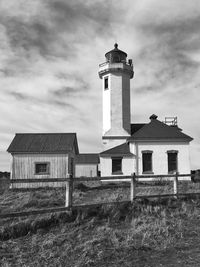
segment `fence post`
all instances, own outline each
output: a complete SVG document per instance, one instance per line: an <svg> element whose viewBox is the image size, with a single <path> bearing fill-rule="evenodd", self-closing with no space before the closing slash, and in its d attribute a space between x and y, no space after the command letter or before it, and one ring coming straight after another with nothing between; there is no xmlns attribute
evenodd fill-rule
<svg viewBox="0 0 200 267"><path fill-rule="evenodd" d="M71 174L66 178L69 178L69 181L66 182L66 196L65 207L69 207L67 208L71 209L73 200L73 178Z"/></svg>
<svg viewBox="0 0 200 267"><path fill-rule="evenodd" d="M174 179L174 194L177 199L178 197L178 174L180 173L176 172Z"/></svg>
<svg viewBox="0 0 200 267"><path fill-rule="evenodd" d="M136 180L135 176L136 176L134 172L131 178L131 193L130 191L131 195L130 193L131 197L131 201L133 204L135 197L136 199Z"/></svg>

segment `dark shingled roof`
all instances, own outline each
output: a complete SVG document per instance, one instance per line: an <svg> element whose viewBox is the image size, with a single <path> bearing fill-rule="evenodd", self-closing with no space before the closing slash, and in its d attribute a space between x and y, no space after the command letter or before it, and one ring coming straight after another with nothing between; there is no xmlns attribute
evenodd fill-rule
<svg viewBox="0 0 200 267"><path fill-rule="evenodd" d="M145 125L147 124L145 123L135 123L131 124L131 135L132 135L139 130Z"/></svg>
<svg viewBox="0 0 200 267"><path fill-rule="evenodd" d="M101 157L108 156L131 156L135 155L131 153L129 147L130 146L126 143L122 144L118 146L112 148L102 152L100 154Z"/></svg>
<svg viewBox="0 0 200 267"><path fill-rule="evenodd" d="M75 153L78 154L78 145L77 140L76 133L18 133L20 134L16 134L13 140L7 150L8 152L13 153L64 153L69 152L73 150L73 146L75 149Z"/></svg>
<svg viewBox="0 0 200 267"><path fill-rule="evenodd" d="M99 154L95 153L82 153L84 154L80 154L76 156L76 164L98 164L100 162L99 158Z"/></svg>
<svg viewBox="0 0 200 267"><path fill-rule="evenodd" d="M153 119L149 122L151 123L146 124L134 133L133 134L128 140L175 140L179 141L182 140L187 141L191 141L194 139L189 136L185 134L176 126L169 126L162 122L156 119Z"/></svg>

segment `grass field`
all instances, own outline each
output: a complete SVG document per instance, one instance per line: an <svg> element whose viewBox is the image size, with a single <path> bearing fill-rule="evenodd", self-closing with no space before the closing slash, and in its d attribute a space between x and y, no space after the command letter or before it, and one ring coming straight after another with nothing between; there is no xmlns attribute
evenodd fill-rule
<svg viewBox="0 0 200 267"><path fill-rule="evenodd" d="M137 200L134 204L130 204L100 205L95 208L90 208L82 211L74 210L71 214L61 213L12 219L4 219L0 221L0 266L65 266L74 267L97 266L182 266L200 266L200 255L199 251L200 235L200 199L196 197L192 199ZM7 191L8 183L1 191L0 202L0 212L35 209L45 207L64 206L65 191L61 189L41 189L33 191ZM130 195L130 188L125 184L122 188L107 186L96 188L80 187L74 191L74 200L75 204L92 203L121 200L128 200ZM137 188L138 194L168 193L173 187L169 184L158 184L153 188L148 185L142 185ZM199 184L185 183L180 185L180 191L199 191Z"/></svg>

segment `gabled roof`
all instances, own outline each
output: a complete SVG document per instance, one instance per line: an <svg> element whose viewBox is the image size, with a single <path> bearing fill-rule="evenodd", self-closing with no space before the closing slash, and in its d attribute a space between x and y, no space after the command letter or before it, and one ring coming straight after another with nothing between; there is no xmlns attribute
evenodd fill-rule
<svg viewBox="0 0 200 267"><path fill-rule="evenodd" d="M76 154L78 154L78 145L77 140L76 133L17 133L14 138L7 150L8 152L13 153L64 153L68 152L73 151L73 147L74 149Z"/></svg>
<svg viewBox="0 0 200 267"><path fill-rule="evenodd" d="M83 154L84 153L77 155L76 158L76 164L98 164L100 162L99 158L99 154L95 153L85 153Z"/></svg>
<svg viewBox="0 0 200 267"><path fill-rule="evenodd" d="M134 141L141 140L168 140L173 141L171 140L178 141L186 141L190 142L194 139L185 134L176 126L169 126L161 121L157 120L157 116L153 118L151 115L151 119L150 123L146 124L133 134L128 140L136 140Z"/></svg>
<svg viewBox="0 0 200 267"><path fill-rule="evenodd" d="M100 157L115 156L133 156L135 155L131 153L129 147L128 143L125 143L120 145L107 150L100 153Z"/></svg>

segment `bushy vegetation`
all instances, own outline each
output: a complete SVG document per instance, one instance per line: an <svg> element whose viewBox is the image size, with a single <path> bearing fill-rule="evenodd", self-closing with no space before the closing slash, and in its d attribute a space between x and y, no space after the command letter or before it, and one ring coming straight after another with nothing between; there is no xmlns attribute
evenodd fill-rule
<svg viewBox="0 0 200 267"><path fill-rule="evenodd" d="M4 193L5 192L9 189L10 181L11 180L7 177L3 176L1 177L0 178L0 194Z"/></svg>
<svg viewBox="0 0 200 267"><path fill-rule="evenodd" d="M10 176L10 172L5 171L5 172L0 171L0 179L3 178L8 178L9 180Z"/></svg>

